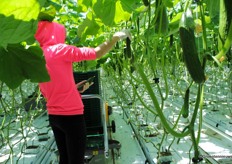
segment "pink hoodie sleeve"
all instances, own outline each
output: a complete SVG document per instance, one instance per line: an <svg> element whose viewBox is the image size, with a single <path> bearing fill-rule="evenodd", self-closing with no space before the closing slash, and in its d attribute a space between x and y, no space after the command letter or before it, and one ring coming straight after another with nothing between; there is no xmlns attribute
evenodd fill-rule
<svg viewBox="0 0 232 164"><path fill-rule="evenodd" d="M61 53L65 61L72 62L77 62L85 60L95 60L96 58L96 53L94 49L95 48L81 47L81 48L70 45L64 45L66 46L62 45L61 47L61 45L56 48L60 49L58 51L60 55Z"/></svg>

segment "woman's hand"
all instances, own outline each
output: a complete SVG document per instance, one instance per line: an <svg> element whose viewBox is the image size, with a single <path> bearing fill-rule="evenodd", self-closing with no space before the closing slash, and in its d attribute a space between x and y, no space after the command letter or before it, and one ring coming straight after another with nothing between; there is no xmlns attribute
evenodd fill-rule
<svg viewBox="0 0 232 164"><path fill-rule="evenodd" d="M82 93L86 91L92 84L93 86L93 82L89 83L89 82L86 81L88 80L84 80L76 84L76 86L79 92Z"/></svg>
<svg viewBox="0 0 232 164"><path fill-rule="evenodd" d="M101 57L111 50L116 43L120 40L126 39L127 37L131 40L132 38L129 30L125 29L124 30L114 33L111 39L111 40L105 42L96 47L95 50L97 58L100 58Z"/></svg>
<svg viewBox="0 0 232 164"><path fill-rule="evenodd" d="M120 40L126 39L128 37L131 41L132 39L131 34L129 30L127 29L123 29L123 30L116 32L113 36L113 38L118 38Z"/></svg>

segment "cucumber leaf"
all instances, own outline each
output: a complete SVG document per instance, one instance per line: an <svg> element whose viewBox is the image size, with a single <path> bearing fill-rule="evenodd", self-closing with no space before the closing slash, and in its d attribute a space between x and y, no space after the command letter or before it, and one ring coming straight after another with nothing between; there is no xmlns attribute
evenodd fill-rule
<svg viewBox="0 0 232 164"><path fill-rule="evenodd" d="M3 47L0 47L0 80L4 82L9 88L14 89L18 87L25 79L29 79L33 82L44 82L49 80L49 76L46 69L42 50L39 47L35 46L30 46L27 50L23 45L19 44L9 44L5 50Z"/></svg>
<svg viewBox="0 0 232 164"><path fill-rule="evenodd" d="M26 40L31 37L32 37L35 32L36 28L36 21L30 20L32 21L23 21L14 19L14 17L13 16L5 17L4 15L0 14L0 47L7 47L7 44L12 44L19 43Z"/></svg>
<svg viewBox="0 0 232 164"><path fill-rule="evenodd" d="M92 1L80 0L77 1L78 5L77 10L79 12L87 12L89 7L93 6L92 5Z"/></svg>
<svg viewBox="0 0 232 164"><path fill-rule="evenodd" d="M95 35L99 32L98 31L100 28L99 24L95 21L93 20L95 19L91 12L88 13L86 18L78 28L77 33L79 38L82 38L80 39L85 40L86 36L89 35Z"/></svg>
<svg viewBox="0 0 232 164"><path fill-rule="evenodd" d="M134 9L130 7L133 6L134 6L135 2L131 0L121 0L117 1L113 0L97 0L93 5L93 10L96 17L100 18L104 24L108 26L112 26L122 21L124 21L129 20L131 13L133 10Z"/></svg>
<svg viewBox="0 0 232 164"><path fill-rule="evenodd" d="M26 40L32 36L33 36L37 27L37 18L40 11L40 6L44 4L45 0L29 0L25 1L11 0L1 0L0 3L0 46L6 48L8 43L9 44L13 44L21 42Z"/></svg>

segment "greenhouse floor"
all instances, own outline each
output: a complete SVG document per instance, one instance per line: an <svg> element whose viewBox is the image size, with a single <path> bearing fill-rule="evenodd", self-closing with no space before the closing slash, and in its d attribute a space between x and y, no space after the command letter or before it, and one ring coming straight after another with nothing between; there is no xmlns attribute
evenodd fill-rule
<svg viewBox="0 0 232 164"><path fill-rule="evenodd" d="M115 106L113 116L117 123L117 132L113 136L121 141L125 141L126 149L122 146L121 154L121 158L117 159L115 163L122 164L130 164L134 163L145 164L146 159L150 159L154 163L158 163L157 158L157 151L152 144L159 143L163 130L157 130L161 133L159 134L151 135L145 139L136 138L136 135L141 135L143 130L139 131L132 127L137 125L130 124L130 128L129 126L130 118L127 117L119 107ZM214 164L218 163L223 164L231 164L232 160L232 125L229 123L227 127L226 121L230 123L230 119L220 116L220 114L214 115L214 113L208 113L204 115L205 121L203 125L200 144L199 144L202 157L206 160L200 163L210 163ZM171 158L171 163L176 164L183 164L192 163L189 159L189 154L194 152L189 150L191 147L191 142L189 137L187 137L183 140L180 140L180 144L174 143L171 150L171 153L174 154ZM173 140L171 137L167 139L168 144ZM130 144L132 144L136 148L132 149ZM158 128L159 124L152 124ZM183 125L184 123L188 120L183 120ZM167 160L168 162L170 158L168 156ZM216 121L219 120L219 122Z"/></svg>
<svg viewBox="0 0 232 164"><path fill-rule="evenodd" d="M103 154L96 155L88 162L91 164L101 164L105 163L114 164L144 164L147 159L153 160L154 163L156 163L157 150L153 146L150 141L156 142L160 139L160 135L158 134L148 137L145 141L137 139L138 131L133 131L133 125L131 125L128 117L118 105L112 101L113 113L110 117L110 119L114 120L116 124L116 132L110 134L112 139L115 139L121 143L121 147L119 151L114 149L110 151L109 158L105 158ZM27 148L20 154L23 143L18 143L18 155L14 149L16 155L13 159L13 163L17 163L15 159L19 158L18 163L21 164L42 164L58 163L56 146L54 140L51 130L48 126L47 115L43 114L34 121L34 128L39 130L35 133L31 132L28 137ZM232 125L226 129L225 128L223 119L218 123L214 122L221 115L217 115L215 120L213 113L209 113L205 115L205 123L202 132L202 138L200 144L201 152L204 156L203 157L207 159L208 163L230 164L232 160L231 156L232 152L231 143L231 133ZM178 145L174 143L171 150L172 154L175 154L170 158L173 164L177 163L184 164L189 163L189 159L188 156L191 143L189 138L185 138L185 140L181 140ZM2 148L0 155L0 163L4 163L3 161L8 158L8 148ZM17 142L17 138L21 136L15 136L12 142ZM158 131L162 134L162 129ZM171 141L171 138L166 139ZM11 164L11 161L6 162Z"/></svg>
<svg viewBox="0 0 232 164"><path fill-rule="evenodd" d="M15 156L12 161L5 162L7 163L32 164L53 164L58 163L58 155L56 146L53 135L49 126L48 125L48 121L46 113L44 113L34 121L33 125L34 125L35 129L34 134L32 131L28 137L26 149L21 152L23 144L22 142L17 143L18 147L14 151ZM122 119L121 114L115 111L115 119L117 128L116 132L112 134L111 138L120 141L121 146L120 150L113 149L109 151L109 157L105 159L105 155L103 154L96 155L91 157L91 160L87 160L89 164L119 163L124 164L128 163L139 164L145 163L145 158L142 151L133 135L132 131L129 125ZM9 157L8 153L9 149L5 147L6 148L2 148L0 155L0 163L4 163L5 160ZM16 143L18 138L22 137L19 135L14 137L11 141ZM14 126L17 127L16 123Z"/></svg>

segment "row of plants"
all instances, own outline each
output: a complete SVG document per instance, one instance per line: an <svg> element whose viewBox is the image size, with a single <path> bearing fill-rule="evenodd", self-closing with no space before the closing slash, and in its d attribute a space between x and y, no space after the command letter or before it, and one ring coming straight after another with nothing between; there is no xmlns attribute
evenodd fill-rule
<svg viewBox="0 0 232 164"><path fill-rule="evenodd" d="M186 142L184 148L188 148L188 142L189 134L182 137L177 137L170 133L163 127L159 116L155 110L155 106L142 81L134 71L133 76L137 78L131 78L130 73L131 72L123 71L122 76L124 78L120 78L118 73L112 73L113 69L109 70L110 74L114 74L114 76L104 78L103 86L106 86L107 90L113 90L114 95L108 95L109 101L117 101L117 104L123 109L125 121L129 124L134 127L135 134L138 139L147 144L148 143L153 145L153 150L149 148L151 158L159 160L159 154L165 150L170 153L172 153L176 158L177 148L183 147L183 145L178 145L179 142L182 143ZM169 74L167 75L169 86L168 84L169 91L166 99L163 99L165 91L165 83L162 76L159 77L159 84L152 74L148 75L149 83L158 101L166 122L177 133L183 134L183 131L186 131L186 127L190 126L194 112L196 112L195 108L196 102L196 97L198 90L197 85L191 86L189 100L188 111L184 111L183 107L185 105L185 91L188 86L186 83L185 76L186 71L183 67L178 69L179 78L173 78L173 75ZM198 145L201 141L200 139L203 131L202 125L205 120L203 114L209 113L218 115L218 117L213 117L217 123L224 122L219 115L229 116L231 119L231 98L230 83L228 79L231 71L225 72L224 76L222 73L213 67L208 69L208 72L212 72L217 75L217 79L210 79L205 83L204 98L201 108L199 108L198 113L193 125L195 133L196 131L199 135ZM194 159L193 147L189 146L189 151L187 150L184 158L189 155L190 163L192 159L197 163L195 157ZM202 160L202 154L199 154L198 163ZM226 126L231 123L226 122ZM154 156L153 152L158 152ZM107 82L111 80L111 84Z"/></svg>
<svg viewBox="0 0 232 164"><path fill-rule="evenodd" d="M119 94L117 97L124 97L127 92L128 96L133 95L130 101L140 100L141 103L150 113L159 118L164 130L163 140L167 134L179 139L187 136L191 137L194 153L190 158L194 164L202 161L198 146L200 141L203 118L202 113L204 102L204 88L205 82L211 78L206 71L212 67L217 67L217 71L223 71L224 66L230 66L230 60L231 52L227 53L231 45L228 41L230 37L230 18L219 21L218 17L228 16L223 7L223 1L219 6L221 7L217 14L210 8L210 2L196 1L187 1L181 2L174 8L167 10L168 3L163 1L156 1L143 4L148 7L141 13L133 13L131 18L123 25L127 28L132 28L134 38L132 42L128 40L124 43L118 45L112 55L103 66L110 76L114 77L114 81L118 81L116 85ZM170 87L169 74L173 80L172 82L177 84L183 81L186 83L181 83L180 92L183 98L182 106L177 120L171 126L164 114L164 105L168 98ZM146 105L141 93L138 89L140 85L145 86L145 93L148 93L153 103L152 107ZM189 118L190 122L180 131L178 126L180 117ZM129 81L129 85L133 87L133 91L129 92L124 88L125 81ZM158 151L161 151L163 139L157 147ZM155 82L157 92L151 82ZM229 81L231 75L230 74L226 77ZM157 82L158 79L162 80L162 84ZM191 104L192 108L190 108L190 100L195 103ZM227 58L226 64L221 62ZM227 36L222 40L221 35ZM191 91L197 88L196 92ZM129 100L126 97L123 101ZM193 113L188 111L193 109ZM198 127L194 126L197 122ZM175 85L174 90L178 88ZM223 26L224 32L221 31ZM172 18L170 22L170 15ZM223 33L220 34L218 30ZM218 27L218 23L221 25Z"/></svg>
<svg viewBox="0 0 232 164"><path fill-rule="evenodd" d="M67 43L79 46L87 46L94 47L109 39L114 32L124 28L130 29L133 39L117 43L114 49L101 59L94 61L83 62L74 64L74 70L85 71L96 69L104 69L108 76L114 80L121 96L132 95L131 100L135 101L139 100L143 105L145 110L159 119L164 130L164 136L169 135L179 139L190 135L194 150L193 163L201 161L198 147L203 120L202 113L204 103L205 83L216 78L216 74L212 74L209 70L223 73L225 69L231 70L231 49L232 29L231 22L232 16L231 12L232 4L227 0L117 0L95 0L91 1L77 0L27 0L22 1L12 0L1 0L0 5L0 100L0 113L2 118L1 129L9 129L6 133L0 134L6 144L11 145L9 136L10 128L6 128L6 118L15 119L24 114L24 105L30 95L35 95L40 99L37 83L50 80L45 68L45 62L42 52L34 38L34 34L36 30L38 21L42 20L57 21L65 25L67 30ZM164 114L164 104L168 101L171 92L182 96L183 100L178 118L173 125L169 124ZM178 124L181 117L190 119L189 123L179 131ZM143 99L143 92L147 93L153 105L148 107ZM231 72L225 76L225 80L231 85ZM124 88L126 81L132 88L131 92ZM22 124L30 120L33 116L28 119L21 119ZM194 126L198 119L198 127ZM162 142L158 148L162 149ZM26 90L22 89L26 84ZM12 155L14 154L12 145ZM142 86L143 90L139 91Z"/></svg>

